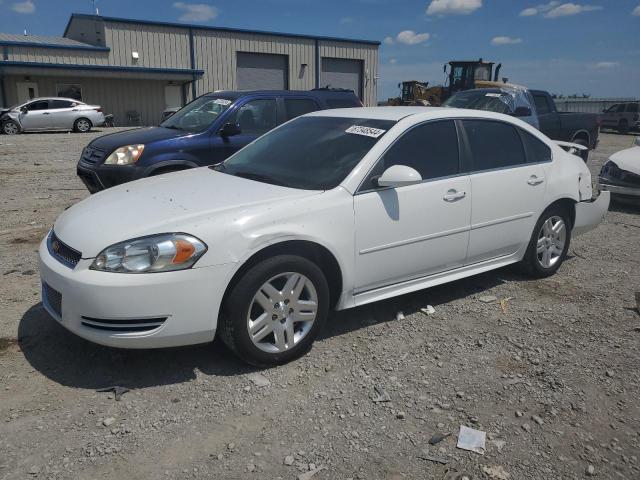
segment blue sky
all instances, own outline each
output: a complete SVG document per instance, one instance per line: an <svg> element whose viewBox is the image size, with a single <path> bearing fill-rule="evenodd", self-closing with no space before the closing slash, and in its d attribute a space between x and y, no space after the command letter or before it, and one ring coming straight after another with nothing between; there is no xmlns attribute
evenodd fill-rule
<svg viewBox="0 0 640 480"><path fill-rule="evenodd" d="M594 96L640 96L640 0L537 1L533 0L261 0L246 1L239 0L96 0L102 15L142 19L194 23L243 28L380 40L378 99L398 95L398 81L415 79L437 84L443 81L442 65L449 60L482 58L503 63L502 75L517 83L558 93L588 93ZM0 32L21 33L25 29L32 34L61 35L71 12L92 13L92 0L0 0Z"/></svg>

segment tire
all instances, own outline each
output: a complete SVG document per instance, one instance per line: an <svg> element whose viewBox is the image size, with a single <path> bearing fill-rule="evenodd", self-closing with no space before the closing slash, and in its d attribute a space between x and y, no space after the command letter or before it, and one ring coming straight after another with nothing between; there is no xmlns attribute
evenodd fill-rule
<svg viewBox="0 0 640 480"><path fill-rule="evenodd" d="M559 206L553 206L544 211L535 226L526 252L521 264L530 275L539 278L549 277L554 274L560 267L566 257L571 238L571 227L570 217L566 209ZM558 221L562 222L563 227L557 232L551 230L559 227ZM540 241L542 245L538 246Z"/></svg>
<svg viewBox="0 0 640 480"><path fill-rule="evenodd" d="M19 124L13 120L7 120L2 123L2 133L9 135L12 135L20 133L21 131Z"/></svg>
<svg viewBox="0 0 640 480"><path fill-rule="evenodd" d="M627 134L629 131L629 124L627 120L625 119L624 119L620 121L617 129L620 134Z"/></svg>
<svg viewBox="0 0 640 480"><path fill-rule="evenodd" d="M582 138L576 138L578 139L574 139L574 143L584 146L588 148L589 148L589 146L588 141ZM583 160L586 164L587 163L589 155L589 150L585 150L580 152L580 156Z"/></svg>
<svg viewBox="0 0 640 480"><path fill-rule="evenodd" d="M73 129L75 132L82 133L86 133L90 131L93 125L89 119L83 117L78 119L74 122Z"/></svg>
<svg viewBox="0 0 640 480"><path fill-rule="evenodd" d="M326 321L329 309L329 290L325 276L317 265L303 257L291 255L278 255L262 261L250 267L232 287L224 301L217 330L226 346L245 362L258 367L272 366L288 362L307 352ZM287 281L293 290L291 296L284 293ZM312 303L315 299L315 317L309 312L313 310ZM254 328L254 337L250 333L250 328ZM298 301L309 302L300 305ZM258 295L263 299L258 301ZM300 292L297 296L295 290Z"/></svg>

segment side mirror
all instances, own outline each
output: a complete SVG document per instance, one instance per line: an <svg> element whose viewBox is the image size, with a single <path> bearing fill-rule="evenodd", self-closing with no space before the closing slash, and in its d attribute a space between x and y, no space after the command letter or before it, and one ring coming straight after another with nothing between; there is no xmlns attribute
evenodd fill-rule
<svg viewBox="0 0 640 480"><path fill-rule="evenodd" d="M235 123L226 123L220 130L220 135L223 137L229 137L237 135L241 133L241 129L239 124Z"/></svg>
<svg viewBox="0 0 640 480"><path fill-rule="evenodd" d="M522 106L518 106L513 113L513 116L518 117L527 117L532 115L532 113L531 108Z"/></svg>
<svg viewBox="0 0 640 480"><path fill-rule="evenodd" d="M414 169L408 166L402 165L393 165L384 171L382 175L378 178L376 182L379 187L390 187L394 188L418 183L422 181L421 175Z"/></svg>

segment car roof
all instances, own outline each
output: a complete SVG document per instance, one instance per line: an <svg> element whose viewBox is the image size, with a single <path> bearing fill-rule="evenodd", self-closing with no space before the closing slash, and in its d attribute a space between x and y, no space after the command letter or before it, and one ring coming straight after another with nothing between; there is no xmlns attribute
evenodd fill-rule
<svg viewBox="0 0 640 480"><path fill-rule="evenodd" d="M519 122L510 116L498 113L488 111L445 107L426 107L418 106L414 107L404 106L383 106L381 107L359 107L336 109L322 110L306 114L305 116L317 116L382 120L399 121L405 118L411 117L418 121L433 119L448 118L476 118L500 120L519 125L525 122Z"/></svg>
<svg viewBox="0 0 640 480"><path fill-rule="evenodd" d="M355 93L351 90L344 89L324 88L318 88L320 89L306 90L224 90L216 91L205 94L207 96L218 96L232 99L236 99L244 96L259 95L288 96L329 97L339 97L344 96L355 97Z"/></svg>
<svg viewBox="0 0 640 480"><path fill-rule="evenodd" d="M81 101L76 99L65 97L37 97L31 99L24 102L25 104L28 103L36 101L60 100L64 100L74 102L81 103L85 103Z"/></svg>

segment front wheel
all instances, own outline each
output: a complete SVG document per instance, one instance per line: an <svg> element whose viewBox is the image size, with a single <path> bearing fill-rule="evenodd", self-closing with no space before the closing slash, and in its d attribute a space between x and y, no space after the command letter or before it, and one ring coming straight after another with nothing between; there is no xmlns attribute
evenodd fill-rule
<svg viewBox="0 0 640 480"><path fill-rule="evenodd" d="M219 324L219 332L224 343L243 360L250 364L261 367L285 363L308 351L326 320L329 308L329 290L325 276L318 266L305 258L292 255L279 255L260 262L249 268L235 284L225 299Z"/></svg>
<svg viewBox="0 0 640 480"><path fill-rule="evenodd" d="M564 260L569 247L571 234L571 225L567 211L559 206L548 208L541 216L535 227L523 261L523 266L533 275L540 278L551 276L557 271Z"/></svg>
<svg viewBox="0 0 640 480"><path fill-rule="evenodd" d="M90 131L92 127L92 125L91 121L85 118L79 118L74 122L74 126L73 127L74 131L81 133L86 133Z"/></svg>
<svg viewBox="0 0 640 480"><path fill-rule="evenodd" d="M4 134L11 135L18 134L20 131L20 126L14 121L12 120L8 120L3 123L2 124L2 131Z"/></svg>

